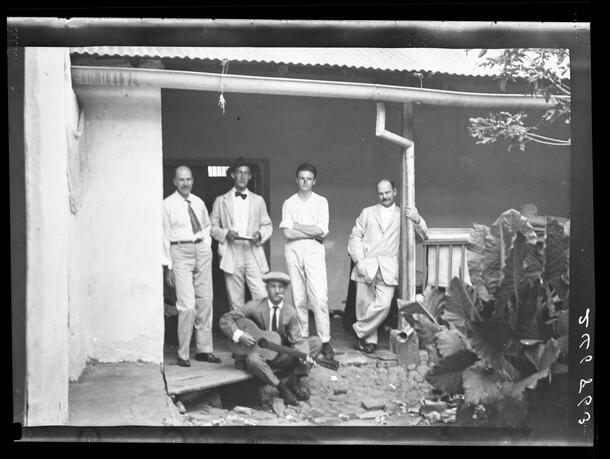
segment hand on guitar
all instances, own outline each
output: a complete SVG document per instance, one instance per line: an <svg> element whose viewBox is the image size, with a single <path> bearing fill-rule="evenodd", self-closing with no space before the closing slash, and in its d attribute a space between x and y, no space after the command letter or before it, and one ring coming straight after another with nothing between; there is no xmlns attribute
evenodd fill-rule
<svg viewBox="0 0 610 459"><path fill-rule="evenodd" d="M306 365L310 367L312 367L316 365L316 361L309 355L307 355L304 357L299 359L301 363L301 364Z"/></svg>
<svg viewBox="0 0 610 459"><path fill-rule="evenodd" d="M243 332L239 338L239 342L247 346L248 347L252 347L256 345L257 341L253 336L246 332Z"/></svg>

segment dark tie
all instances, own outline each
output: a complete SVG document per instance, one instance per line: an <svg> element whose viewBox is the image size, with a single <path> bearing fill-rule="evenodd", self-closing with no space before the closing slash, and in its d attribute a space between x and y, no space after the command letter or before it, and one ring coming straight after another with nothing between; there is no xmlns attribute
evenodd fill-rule
<svg viewBox="0 0 610 459"><path fill-rule="evenodd" d="M188 204L188 210L191 222L192 230L194 235L202 230L201 224L200 223L193 209L189 200L185 200Z"/></svg>
<svg viewBox="0 0 610 459"><path fill-rule="evenodd" d="M235 196L238 197L238 196L242 198L244 201L247 197L247 194L239 192L240 191L235 191Z"/></svg>
<svg viewBox="0 0 610 459"><path fill-rule="evenodd" d="M277 311L279 307L278 306L274 306L274 310L272 320L272 331L277 332Z"/></svg>

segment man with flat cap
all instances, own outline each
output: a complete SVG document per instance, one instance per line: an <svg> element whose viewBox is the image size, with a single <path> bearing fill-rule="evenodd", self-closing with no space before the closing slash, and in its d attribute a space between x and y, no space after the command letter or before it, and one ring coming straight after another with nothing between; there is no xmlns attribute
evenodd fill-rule
<svg viewBox="0 0 610 459"><path fill-rule="evenodd" d="M302 335L297 312L293 305L284 301L284 292L290 282L290 278L287 274L280 272L270 272L262 276L266 286L267 298L251 300L243 306L223 315L220 320L220 327L224 334L235 342L250 347L256 345L256 340L248 333L239 329L235 321L241 318L249 318L262 330L276 331L281 337L282 345L291 347L312 357L317 357L321 350L322 343L319 337L313 336L306 339ZM297 405L299 400L307 400L309 396L309 390L301 378L308 374L312 360L303 361L292 356L280 353L272 360L267 360L259 353L254 351L245 356L245 368L260 380L277 388L286 405ZM280 368L280 373L289 374L288 380L285 385L272 370Z"/></svg>
<svg viewBox="0 0 610 459"><path fill-rule="evenodd" d="M227 171L234 182L234 187L226 193L216 198L210 217L211 221L211 236L218 241L218 252L220 259L220 269L224 271L226 288L230 309L234 310L244 305L245 299L245 286L247 285L253 299L266 298L266 292L262 277L269 269L266 257L262 246L272 235L272 223L263 197L248 190L248 184L252 177L252 164L241 158Z"/></svg>

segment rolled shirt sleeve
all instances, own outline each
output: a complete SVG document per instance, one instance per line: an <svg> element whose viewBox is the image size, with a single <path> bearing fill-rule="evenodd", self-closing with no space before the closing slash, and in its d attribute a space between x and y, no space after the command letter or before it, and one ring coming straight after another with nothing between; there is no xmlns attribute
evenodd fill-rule
<svg viewBox="0 0 610 459"><path fill-rule="evenodd" d="M327 236L329 232L329 207L327 199L323 197L320 197L320 202L318 208L318 220L316 224L320 229L323 233L323 237Z"/></svg>
<svg viewBox="0 0 610 459"><path fill-rule="evenodd" d="M293 229L294 225L294 220L288 199L284 201L282 208L282 218L281 222L279 226L280 228Z"/></svg>

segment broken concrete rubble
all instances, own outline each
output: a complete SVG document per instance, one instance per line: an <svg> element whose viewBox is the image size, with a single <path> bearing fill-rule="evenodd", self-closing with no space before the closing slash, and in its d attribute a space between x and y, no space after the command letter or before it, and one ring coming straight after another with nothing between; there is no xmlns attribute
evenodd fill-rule
<svg viewBox="0 0 610 459"><path fill-rule="evenodd" d="M438 417L438 423L451 422L452 414L442 412L438 415L425 416L420 412L421 400L433 400L432 387L424 382L417 370L424 365L416 366L410 371L401 366L378 366L379 362L393 362L394 355L389 351L383 352L379 358L374 354L367 356L359 352L347 352L335 358L343 361L337 373L320 367L313 367L308 378L311 395L307 402L301 402L296 406L286 406L275 388L263 385L259 392L261 396L260 405L237 405L231 410L211 409L201 410L202 416L184 416L185 425L256 425L339 425L410 425L416 417L423 424L430 425Z"/></svg>

